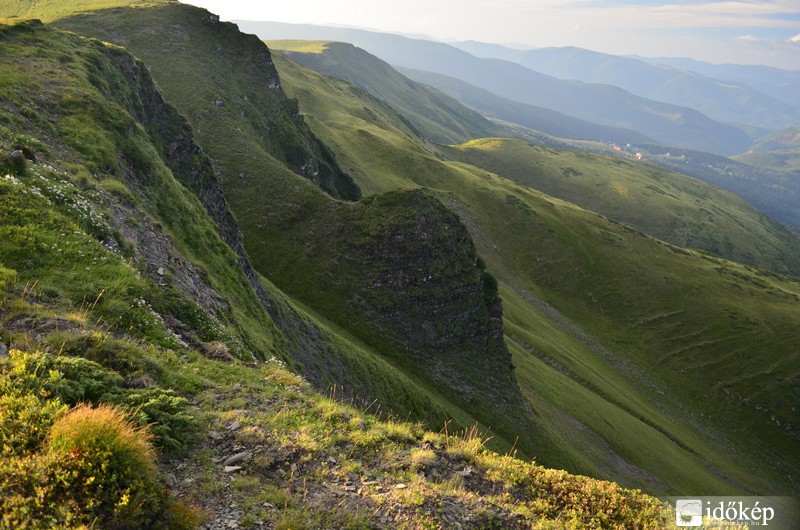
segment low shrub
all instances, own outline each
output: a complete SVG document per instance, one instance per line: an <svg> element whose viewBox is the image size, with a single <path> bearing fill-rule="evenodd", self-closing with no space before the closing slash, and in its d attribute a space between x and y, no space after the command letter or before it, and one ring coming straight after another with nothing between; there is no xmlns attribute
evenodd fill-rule
<svg viewBox="0 0 800 530"><path fill-rule="evenodd" d="M126 414L110 406L102 405L95 408L81 404L54 423L46 447L48 459L45 473L49 476L50 494L61 502L73 507L73 511L85 513L102 528L133 528L151 526L161 517L166 492L158 481L154 450L151 443L152 436L146 427L136 426Z"/></svg>
<svg viewBox="0 0 800 530"><path fill-rule="evenodd" d="M198 512L172 498L159 480L151 434L148 428L136 425L125 411L106 405L97 406L79 405L56 419L38 451L26 454L13 455L0 459L0 511L3 515L1 527L18 529L75 528L133 529L190 528L198 523Z"/></svg>
<svg viewBox="0 0 800 530"><path fill-rule="evenodd" d="M302 386L304 382L302 378L283 369L274 369L267 377L268 380L279 385L286 387L295 387Z"/></svg>
<svg viewBox="0 0 800 530"><path fill-rule="evenodd" d="M58 356L39 352L24 352L12 350L9 359L0 365L0 392L9 396L25 396L17 405L21 407L24 400L63 404L73 406L83 403L106 404L115 405L130 413L133 420L140 425L152 424L152 434L157 445L171 449L178 449L184 445L188 434L195 424L194 418L186 412L186 399L177 395L173 391L157 387L138 389L123 388L123 379L117 372L107 369L95 362L79 357ZM14 427L14 432L21 431L25 426ZM0 421L5 412L0 409ZM0 425L0 436L3 431Z"/></svg>
<svg viewBox="0 0 800 530"><path fill-rule="evenodd" d="M7 286L13 285L16 280L17 274L15 270L6 268L0 265L0 293L2 293Z"/></svg>
<svg viewBox="0 0 800 530"><path fill-rule="evenodd" d="M38 449L46 438L54 418L66 408L58 400L43 400L35 395L24 392L7 392L0 384L0 459L26 455Z"/></svg>

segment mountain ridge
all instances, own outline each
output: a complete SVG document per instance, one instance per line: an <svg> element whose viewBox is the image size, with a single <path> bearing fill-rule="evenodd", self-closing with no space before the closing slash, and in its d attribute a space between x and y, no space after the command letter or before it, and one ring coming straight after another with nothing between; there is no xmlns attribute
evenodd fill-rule
<svg viewBox="0 0 800 530"><path fill-rule="evenodd" d="M406 38L396 35L318 26L261 22L237 21L242 29L260 35L263 39L294 38L344 40L361 47L392 65L445 74L490 91L500 96L520 102L549 108L584 120L634 129L667 145L691 146L723 154L733 154L744 150L750 143L750 139L737 128L715 122L694 110L639 98L616 87L561 81L510 62L496 59L480 59L447 44Z"/></svg>
<svg viewBox="0 0 800 530"><path fill-rule="evenodd" d="M325 42L320 53L296 53L291 50L291 42L285 44L286 48L279 43L267 41L267 45L273 50L306 63L309 67L344 80L367 91L379 99L390 103L402 116L410 121L414 131L432 141L443 144L456 143L477 137L501 133L502 129L439 92L420 86L414 86L412 81L401 77L386 63L350 44L335 42ZM361 69L339 70L334 67L343 63L337 56L354 57L365 66ZM370 76L362 75L369 70Z"/></svg>
<svg viewBox="0 0 800 530"><path fill-rule="evenodd" d="M608 431L597 417L584 415L587 410L600 407L606 417L615 417L620 406L630 414L654 397L641 396L635 406L617 393L621 387L638 394L608 368L606 357L595 358L590 350L553 329L548 302L619 358L622 351L655 353L665 347L648 341L682 342L683 325L697 326L688 336L704 335L722 323L720 309L709 309L700 320L685 319L685 308L664 319L637 315L659 313L658 304L679 303L653 271L680 269L682 282L700 273L706 286L705 296L690 288L688 307L702 306L710 292L722 287L718 279L700 272L713 263L723 264L709 256L677 248L667 252L644 241L654 241L637 230L610 222L559 200L508 182L482 169L430 155L428 169L420 162L409 137L402 132L402 121L385 116L379 123L374 116L356 112L370 99L344 83L304 71L296 63L275 57L289 94L302 95L301 106L315 131L328 143L369 194L400 186L419 185L436 189L468 227L489 268L499 280L504 307L507 341L514 357L518 379L538 414L556 420L550 403L558 403L564 415L564 396L573 395L581 403L567 414L580 424L589 425L586 437L569 438L551 429L552 425L542 421L539 442L539 459L597 473L597 461L586 462L587 453L601 460L610 457L595 450L597 441L591 434L614 439L611 461L622 453L645 469L652 464L633 455L637 451ZM600 323L612 308L623 313L646 302L616 325L608 322L608 336ZM376 153L383 162L381 181L368 185ZM632 327L644 326L651 331L621 338L619 334ZM652 392L663 383L664 365L648 375L656 378ZM561 297L567 294L583 300L579 311ZM606 382L585 387L599 372L606 373ZM525 299L525 291L546 302L543 307ZM629 250L613 257L615 240ZM620 362L645 367L642 357ZM707 329L700 322L707 317L718 322ZM387 146L391 135L396 133L391 157ZM644 265L632 256L651 256ZM544 390L556 385L561 390L553 395ZM572 387L577 373L581 373L580 387ZM653 414L637 412L637 422ZM551 363L562 368L570 365L572 372L554 369ZM601 311L597 309L601 295L605 301ZM658 292L637 298L652 288ZM709 344L716 344L720 337L709 338ZM627 475L616 480L639 480ZM642 243L648 250L632 250ZM609 262L598 257L609 253ZM351 116L347 124L342 120L345 115ZM600 395L603 405L593 401ZM714 304L729 304L721 299ZM580 452L571 449L580 444ZM651 440L658 446L664 441ZM578 315L585 310L585 320Z"/></svg>
<svg viewBox="0 0 800 530"><path fill-rule="evenodd" d="M510 377L496 386L496 397L486 391L485 381L470 376L467 362L458 362L459 350L468 356L484 350L488 358L508 355L503 344L488 349L480 336L466 332L472 320L486 321L491 300L481 298L481 274L465 240L455 238L464 229L451 223L439 208L430 209L431 236L440 235L444 247L452 250L452 264L435 252L422 256L406 244L394 247L409 261L421 260L420 270L430 272L432 296L421 296L424 286L415 271L410 289L408 279L364 281L376 271L390 272L382 259L405 259L389 251L385 238L413 241L420 239L409 233L378 230L381 226L413 229L414 208L398 197L420 197L410 190L383 202L383 220L371 214L375 206L363 201L348 204L317 191L312 182L299 188L295 178L278 168L270 152L272 137L291 147L292 134L263 136L259 125L266 120L287 119L305 131L304 118L298 114L297 103L283 96L275 69L238 68L236 64L259 64L270 52L262 42L238 32L233 24L216 22L205 10L169 2L129 17L124 7L56 21L56 26L122 43L148 63L161 89L189 119L221 174L222 188L243 230L245 245L257 271L281 289L368 346L356 356L379 357L401 372L407 371L435 390L431 399L447 402L425 409L421 400L410 410L399 410L425 419L441 421L441 408L452 408L451 416L476 417L485 426L491 425L501 447L514 443L512 418L490 413L498 402L518 400L509 363L498 362L498 378ZM442 347L442 359L453 357L462 374L446 363L440 367L454 386L466 381L484 398L471 414L464 411L465 404L475 400L461 397L446 385L431 383L431 372L424 370L426 360L438 364L437 348ZM407 377L398 389L380 388L359 365L364 360L352 359L346 365L354 371L335 382L382 392L363 396L366 400L409 392ZM424 328L421 318L429 309L443 317L430 322L442 335L455 328L451 341L440 344L415 342L415 335L401 335L395 326L417 322L420 334ZM197 46L172 39L161 19L172 19ZM449 309L474 303L459 324L451 324ZM302 156L293 155L284 161L297 173ZM208 49L216 61L200 60L197 49ZM439 200L424 194L423 199L411 202L419 207ZM241 108L254 125L251 134L241 119ZM165 35L159 46L153 46L153 30ZM374 309L397 310L396 321ZM465 293L460 297L450 297L447 286ZM219 93L228 94L222 105L215 104ZM520 415L515 421L525 429L526 420ZM262 116L272 108L279 118ZM520 442L520 450L531 450L527 442ZM332 153L322 146L328 160L333 160ZM312 380L325 379L315 374L308 374ZM410 355L424 349L425 355ZM235 55L236 61L221 60ZM259 93L260 86L270 89Z"/></svg>

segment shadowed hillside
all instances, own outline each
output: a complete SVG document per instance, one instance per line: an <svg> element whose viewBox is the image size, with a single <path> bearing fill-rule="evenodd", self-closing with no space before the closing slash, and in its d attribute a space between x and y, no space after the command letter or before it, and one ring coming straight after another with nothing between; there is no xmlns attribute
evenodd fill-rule
<svg viewBox="0 0 800 530"><path fill-rule="evenodd" d="M792 379L794 315L798 310L795 281L661 243L637 231L466 164L443 161L404 134L403 123L381 104L345 84L302 69L296 63L275 58L288 92L298 97L313 129L333 148L344 167L372 194L404 184L433 187L469 228L479 252L500 283L507 341L517 367L517 378L533 408L538 424L536 456L542 461L593 474L610 474L618 480L667 491L672 483L708 491L727 491L738 480L750 481L763 460L758 451L773 451L774 458L786 466L794 434L761 415L744 394L727 385L746 385L755 397L769 388L776 405L794 391L776 380L762 363L768 354L781 368L783 382ZM727 427L732 423L766 427L758 450ZM737 462L751 469L743 474L730 469L730 460L718 458L719 439L728 439L727 450L738 453ZM752 352L729 365L731 350ZM701 471L711 465L727 486ZM720 437L714 443L701 439L712 430ZM703 367L686 373L683 366L697 362ZM372 100L373 114L357 112ZM378 167L383 179L376 179L372 169ZM727 370L748 375L742 379ZM784 475L775 467L775 477Z"/></svg>

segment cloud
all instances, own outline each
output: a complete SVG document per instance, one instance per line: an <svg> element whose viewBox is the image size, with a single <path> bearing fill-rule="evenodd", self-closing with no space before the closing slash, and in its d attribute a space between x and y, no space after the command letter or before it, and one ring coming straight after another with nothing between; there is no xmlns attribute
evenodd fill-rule
<svg viewBox="0 0 800 530"><path fill-rule="evenodd" d="M690 3L682 0L620 2L616 0L588 0L560 2L544 1L527 2L526 10L531 13L569 17L570 19L591 20L598 24L613 28L622 29L632 28L675 29L796 28L797 5L791 0L708 0Z"/></svg>
<svg viewBox="0 0 800 530"><path fill-rule="evenodd" d="M757 42L760 40L753 36L748 34L749 35L742 35L735 38L735 40L743 42Z"/></svg>
<svg viewBox="0 0 800 530"><path fill-rule="evenodd" d="M798 34L794 36L789 38L788 41L788 42L793 43L800 43L800 34Z"/></svg>

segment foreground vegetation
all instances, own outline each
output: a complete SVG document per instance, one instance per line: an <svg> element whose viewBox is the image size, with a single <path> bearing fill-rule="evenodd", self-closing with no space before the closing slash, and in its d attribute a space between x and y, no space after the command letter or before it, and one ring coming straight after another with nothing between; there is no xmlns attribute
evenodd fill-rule
<svg viewBox="0 0 800 530"><path fill-rule="evenodd" d="M70 317L40 303L37 291L12 282L2 292L4 339L22 347L0 361L2 461L0 469L0 510L3 528L99 527L106 528L190 528L204 521L235 520L243 527L306 528L420 528L461 526L465 528L661 528L673 514L661 501L615 485L546 468L486 450L480 431L430 433L419 425L378 416L318 394L276 359L256 367L236 361L222 362L183 348L166 349L129 337L116 338L102 326ZM32 339L31 329L16 323L33 322L53 329ZM78 344L102 353L95 362L80 356L93 350L74 348ZM150 382L146 389L129 387L145 378ZM226 511L230 503L238 507L233 514Z"/></svg>

